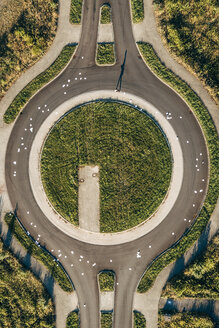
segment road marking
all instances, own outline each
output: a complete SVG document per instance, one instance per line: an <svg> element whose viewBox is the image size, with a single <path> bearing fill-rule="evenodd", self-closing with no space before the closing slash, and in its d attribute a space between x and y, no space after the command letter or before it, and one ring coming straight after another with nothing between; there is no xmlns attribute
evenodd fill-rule
<svg viewBox="0 0 219 328"><path fill-rule="evenodd" d="M71 254L74 254L74 251L72 249Z"/></svg>
<svg viewBox="0 0 219 328"><path fill-rule="evenodd" d="M149 245L149 249L150 248L153 246Z"/></svg>
<svg viewBox="0 0 219 328"><path fill-rule="evenodd" d="M173 233L172 231L172 235L175 235L174 231Z"/></svg>

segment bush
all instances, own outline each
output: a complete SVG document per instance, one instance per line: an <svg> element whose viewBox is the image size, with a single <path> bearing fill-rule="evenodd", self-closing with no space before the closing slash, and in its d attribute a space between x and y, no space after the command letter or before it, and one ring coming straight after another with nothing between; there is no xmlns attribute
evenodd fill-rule
<svg viewBox="0 0 219 328"><path fill-rule="evenodd" d="M80 24L81 22L82 12L82 8L83 0L71 0L70 15L70 22L73 24Z"/></svg>
<svg viewBox="0 0 219 328"><path fill-rule="evenodd" d="M102 65L111 65L115 63L115 62L114 43L98 43L97 48L96 60L97 64Z"/></svg>
<svg viewBox="0 0 219 328"><path fill-rule="evenodd" d="M107 24L111 23L111 7L108 5L103 5L101 8L101 14L100 23L103 24Z"/></svg>
<svg viewBox="0 0 219 328"><path fill-rule="evenodd" d="M138 23L143 21L144 17L144 0L131 0L132 17L133 23Z"/></svg>
<svg viewBox="0 0 219 328"><path fill-rule="evenodd" d="M215 0L203 0L188 2L189 1L174 0L176 1L167 0L163 1L156 1L155 11L160 29L162 35L170 51L178 56L181 60L192 68L207 87L216 100L219 100L219 76L217 73L219 68L218 55L218 45L219 41L218 32L218 17L217 13L218 9L218 2Z"/></svg>
<svg viewBox="0 0 219 328"><path fill-rule="evenodd" d="M1 278L0 283L0 327L8 327L27 328L38 327L51 328L55 327L54 306L50 297L43 285L32 273L19 263L17 259L6 249L5 249L1 239L0 242L0 274Z"/></svg>
<svg viewBox="0 0 219 328"><path fill-rule="evenodd" d="M185 269L184 272L174 277L168 282L163 291L162 297L175 298L185 297L188 298L201 298L218 299L219 297L218 275L219 255L219 235L214 237L203 254L199 256L196 260Z"/></svg>
<svg viewBox="0 0 219 328"><path fill-rule="evenodd" d="M68 315L66 324L66 328L78 328L80 327L80 323L79 312L77 311L73 311Z"/></svg>
<svg viewBox="0 0 219 328"><path fill-rule="evenodd" d="M29 0L6 0L0 7L0 15L2 18L0 24L0 99L2 98L9 88L21 74L34 64L46 51L51 44L55 36L57 24L58 12L58 4L57 0L39 0L35 1Z"/></svg>
<svg viewBox="0 0 219 328"><path fill-rule="evenodd" d="M100 291L113 291L114 289L114 273L111 271L103 271L99 273L99 281Z"/></svg>

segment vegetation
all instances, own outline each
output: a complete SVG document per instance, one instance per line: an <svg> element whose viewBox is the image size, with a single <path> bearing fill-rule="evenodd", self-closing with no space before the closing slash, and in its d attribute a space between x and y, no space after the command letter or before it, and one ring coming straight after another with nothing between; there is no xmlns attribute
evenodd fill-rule
<svg viewBox="0 0 219 328"><path fill-rule="evenodd" d="M193 328L213 328L214 324L210 318L204 315L199 314L187 313L168 313L167 315L165 311L159 311L158 326L158 328L188 328L186 327Z"/></svg>
<svg viewBox="0 0 219 328"><path fill-rule="evenodd" d="M61 268L53 259L49 254L44 251L39 247L28 237L24 231L20 226L17 221L14 215L10 213L9 213L5 215L5 220L11 232L26 249L30 255L31 255L43 263L50 271L54 278L60 286L64 291L70 292L72 291L72 287L69 281L64 272Z"/></svg>
<svg viewBox="0 0 219 328"><path fill-rule="evenodd" d="M78 328L80 327L80 323L79 312L77 311L73 311L68 315L66 324L66 328Z"/></svg>
<svg viewBox="0 0 219 328"><path fill-rule="evenodd" d="M3 245L2 240L0 240L0 319L0 327L32 328L37 327L48 328L55 327L54 318L54 307L51 298L39 280L28 270L21 265L18 261Z"/></svg>
<svg viewBox="0 0 219 328"><path fill-rule="evenodd" d="M41 159L41 172L43 184L48 197L55 208L61 215L74 224L78 224L78 165L100 165L100 232L115 232L128 229L144 221L153 213L163 200L168 189L171 175L171 155L165 138L160 130L150 117L127 105L113 101L106 100L94 102L79 106L57 123L51 131L45 143Z"/></svg>
<svg viewBox="0 0 219 328"><path fill-rule="evenodd" d="M112 319L113 321L112 317L113 313L111 312L101 312L101 328L112 328Z"/></svg>
<svg viewBox="0 0 219 328"><path fill-rule="evenodd" d="M97 48L96 60L97 64L102 65L111 65L115 63L115 56L114 47L114 43L98 43Z"/></svg>
<svg viewBox="0 0 219 328"><path fill-rule="evenodd" d="M194 1L170 0L154 0L158 25L159 25L162 36L171 53L176 55L188 68L190 67L207 86L212 95L219 99L219 78L218 71L219 67L218 56L218 45L219 41L218 32L218 4L217 0L198 0Z"/></svg>
<svg viewBox="0 0 219 328"><path fill-rule="evenodd" d="M113 291L114 289L114 273L111 271L103 271L99 273L99 281L100 291Z"/></svg>
<svg viewBox="0 0 219 328"><path fill-rule="evenodd" d="M207 195L201 211L195 223L192 227L187 235L183 237L181 241L157 260L146 270L138 287L138 292L146 292L153 284L157 276L162 270L166 266L177 259L184 254L186 250L194 244L204 230L214 209L219 193L218 184L219 186L219 177L218 173L219 161L219 144L217 132L209 112L195 92L183 81L165 66L160 60L154 51L151 45L146 43L139 43L138 45L143 57L150 68L162 79L178 92L182 96L193 111L203 129L207 143L210 159L210 170L209 183Z"/></svg>
<svg viewBox="0 0 219 328"><path fill-rule="evenodd" d="M134 311L134 328L146 328L146 322L145 318L143 314L137 311Z"/></svg>
<svg viewBox="0 0 219 328"><path fill-rule="evenodd" d="M51 66L45 71L40 74L29 83L14 99L6 111L4 115L4 121L7 123L11 123L17 116L20 111L26 104L33 95L41 88L46 84L56 77L63 69L67 64L71 58L75 50L76 45L69 45L65 46L60 54Z"/></svg>
<svg viewBox="0 0 219 328"><path fill-rule="evenodd" d="M8 0L0 4L0 17L4 17L0 22L0 99L2 98L9 88L22 73L36 62L46 51L53 41L56 31L58 12L58 0L38 0L34 1L30 0Z"/></svg>
<svg viewBox="0 0 219 328"><path fill-rule="evenodd" d="M100 23L103 24L107 24L111 23L111 9L110 5L106 4L102 6L101 9L101 14Z"/></svg>
<svg viewBox="0 0 219 328"><path fill-rule="evenodd" d="M172 278L167 284L163 292L162 297L174 298L187 297L218 299L219 297L218 271L219 263L219 235L217 235L208 246L205 252L200 256L191 264L186 268L184 272Z"/></svg>
<svg viewBox="0 0 219 328"><path fill-rule="evenodd" d="M132 17L133 23L138 23L143 21L144 17L144 0L131 0Z"/></svg>
<svg viewBox="0 0 219 328"><path fill-rule="evenodd" d="M82 8L83 0L71 0L70 15L70 22L73 24L80 24L81 22L82 12Z"/></svg>

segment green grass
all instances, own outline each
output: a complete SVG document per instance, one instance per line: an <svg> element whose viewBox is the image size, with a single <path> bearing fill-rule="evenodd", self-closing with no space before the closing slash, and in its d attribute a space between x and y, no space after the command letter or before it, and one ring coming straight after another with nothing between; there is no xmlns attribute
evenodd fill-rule
<svg viewBox="0 0 219 328"><path fill-rule="evenodd" d="M49 47L51 45L56 33L58 14L58 0L39 0L35 1L31 0L7 0L0 4L0 77L0 100L6 93L11 85L30 67L43 56Z"/></svg>
<svg viewBox="0 0 219 328"><path fill-rule="evenodd" d="M44 187L49 199L58 212L73 224L78 224L78 166L83 165L99 165L100 171L100 232L117 232L133 227L147 219L161 203L168 189L171 175L171 155L166 140L161 131L149 116L128 105L107 100L89 103L73 110L53 127L44 145L41 161L41 174Z"/></svg>
<svg viewBox="0 0 219 328"><path fill-rule="evenodd" d="M101 312L101 328L112 328L112 317L113 313L111 312Z"/></svg>
<svg viewBox="0 0 219 328"><path fill-rule="evenodd" d="M144 17L144 0L131 0L132 19L133 23L138 23L143 21Z"/></svg>
<svg viewBox="0 0 219 328"><path fill-rule="evenodd" d="M113 291L114 289L114 273L110 271L103 271L99 273L99 281L100 291Z"/></svg>
<svg viewBox="0 0 219 328"><path fill-rule="evenodd" d="M77 311L73 311L68 315L66 324L66 328L78 328L80 327L80 323L79 312Z"/></svg>
<svg viewBox="0 0 219 328"><path fill-rule="evenodd" d="M16 219L14 215L10 213L9 213L5 215L5 221L7 224L10 230L13 234L18 240L25 248L28 252L31 255L44 264L49 270L53 276L54 278L63 290L67 292L71 292L72 291L72 287L69 281L64 272L59 265L57 266L56 262L54 262L52 257L35 244L26 234L20 226Z"/></svg>
<svg viewBox="0 0 219 328"><path fill-rule="evenodd" d="M13 122L21 110L35 93L46 84L56 77L64 68L67 64L71 58L75 50L76 45L69 45L65 46L60 54L51 66L47 70L43 72L31 81L14 99L6 111L4 115L4 122L9 124L9 123Z"/></svg>
<svg viewBox="0 0 219 328"><path fill-rule="evenodd" d="M103 24L107 24L111 23L111 7L108 5L103 5L101 8L101 12L100 23Z"/></svg>
<svg viewBox="0 0 219 328"><path fill-rule="evenodd" d="M217 101L219 100L219 75L218 46L219 42L218 25L218 0L198 0L194 1L170 0L155 0L155 11L160 31L165 43L172 54L175 54L186 66L194 71L205 84L208 88L209 92L214 96Z"/></svg>
<svg viewBox="0 0 219 328"><path fill-rule="evenodd" d="M3 245L2 240L0 240L0 327L9 328L13 327L20 328L51 328L55 327L54 306L50 297L43 285L32 273L19 263L19 262Z"/></svg>
<svg viewBox="0 0 219 328"><path fill-rule="evenodd" d="M163 291L162 297L175 298L198 298L219 299L218 273L219 261L219 236L216 236L210 243L204 253L200 256L191 264L184 271L184 272L174 277L168 282Z"/></svg>
<svg viewBox="0 0 219 328"><path fill-rule="evenodd" d="M146 322L145 318L143 314L137 311L133 311L134 315L134 328L146 328Z"/></svg>
<svg viewBox="0 0 219 328"><path fill-rule="evenodd" d="M210 159L210 170L209 185L207 195L201 211L195 223L188 234L182 238L180 242L154 262L145 272L138 286L138 292L142 293L147 291L153 284L157 276L166 266L180 257L188 250L200 236L204 230L215 207L219 193L218 184L219 186L219 176L218 172L219 162L219 142L217 132L211 117L208 111L196 93L182 80L177 76L162 63L150 44L144 43L139 43L138 46L145 60L154 73L173 88L182 96L193 111L200 123L204 132L208 147Z"/></svg>
<svg viewBox="0 0 219 328"><path fill-rule="evenodd" d="M111 65L115 63L115 58L114 43L99 43L98 42L97 47L96 61L98 65Z"/></svg>
<svg viewBox="0 0 219 328"><path fill-rule="evenodd" d="M82 11L83 0L71 0L70 15L70 22L73 24L79 24L81 23Z"/></svg>
<svg viewBox="0 0 219 328"><path fill-rule="evenodd" d="M214 328L214 324L210 318L205 315L192 313L167 313L164 311L159 311L158 324L158 328ZM167 314L167 319L165 318L165 314Z"/></svg>

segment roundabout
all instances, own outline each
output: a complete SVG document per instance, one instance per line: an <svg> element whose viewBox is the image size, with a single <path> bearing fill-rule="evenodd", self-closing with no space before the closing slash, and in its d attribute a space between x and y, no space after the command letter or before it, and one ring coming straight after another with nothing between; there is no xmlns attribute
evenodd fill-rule
<svg viewBox="0 0 219 328"><path fill-rule="evenodd" d="M84 14L81 38L76 54L67 67L58 77L35 95L24 108L22 113L15 122L8 141L5 162L5 177L12 208L16 208L17 215L35 240L40 239L40 244L47 248L62 264L74 284L78 298L82 328L99 328L99 295L97 276L99 272L107 269L115 272L116 285L114 303L114 328L132 327L132 318L133 296L137 286L145 270L157 256L176 243L179 238L192 226L201 209L207 190L209 169L208 152L204 136L197 120L185 102L171 89L155 76L139 57L132 33L130 14L123 15L125 8L129 8L127 1L112 2L112 18L115 32L116 64L111 67L97 67L95 63L95 55L99 6L95 6L95 1L91 1ZM101 99L113 99L130 103L147 112L160 124L171 146L173 161L172 177L168 195L155 214L153 218L128 231L114 234L95 233L76 228L58 216L47 200L40 181L40 156L45 138L50 129L58 119L72 108L85 102L93 101L100 98L101 93ZM127 59L120 93L114 93L126 49ZM135 255L140 251L141 257Z"/></svg>
<svg viewBox="0 0 219 328"><path fill-rule="evenodd" d="M92 92L75 97L59 106L43 123L37 133L33 141L29 159L29 177L35 199L47 218L67 234L72 237L82 241L101 245L105 244L108 245L124 243L140 237L152 230L163 221L174 204L179 195L183 179L183 157L180 144L176 134L166 118L153 106L146 101L132 94L124 93L117 94L113 91L101 90L103 91ZM145 108L148 114L161 126L166 136L172 150L173 164L171 181L167 194L157 211L151 215L150 219L134 228L127 231L107 234L91 232L75 227L64 220L55 210L50 203L45 193L41 180L40 168L41 152L44 146L45 139L57 121L73 108L79 106L83 102L90 102L97 98L101 93L101 99L112 99L126 103L132 103L136 111L136 105L141 114Z"/></svg>

